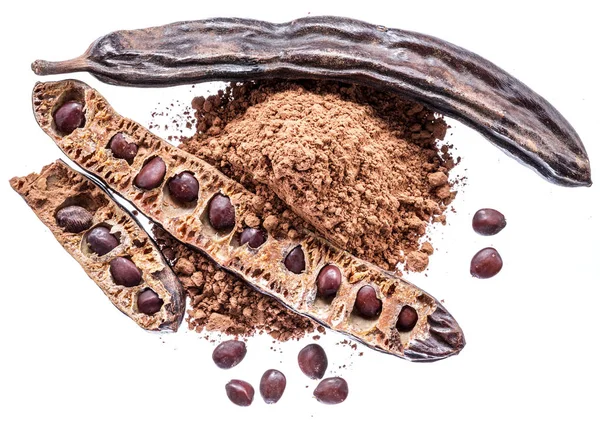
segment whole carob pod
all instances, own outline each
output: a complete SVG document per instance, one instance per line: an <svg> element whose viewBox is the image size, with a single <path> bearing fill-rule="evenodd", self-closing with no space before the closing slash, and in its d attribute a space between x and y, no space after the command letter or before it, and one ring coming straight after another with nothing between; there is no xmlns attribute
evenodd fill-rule
<svg viewBox="0 0 600 433"><path fill-rule="evenodd" d="M167 86L208 81L238 81L276 78L295 79L309 78L337 80L375 87L418 102L435 111L457 119L479 131L494 144L537 171L549 181L568 186L591 186L590 166L586 151L577 133L564 117L546 100L514 77L479 55L437 38L417 33L375 25L348 18L314 16L279 24L249 19L223 18L180 22L149 29L117 31L98 38L82 56L68 61L52 62L37 60L31 65L34 72L41 75L81 71L89 71L100 80L113 84L133 86ZM66 130L77 126L77 116L68 117Z"/></svg>
<svg viewBox="0 0 600 433"><path fill-rule="evenodd" d="M69 167L61 160L43 168L40 173L11 179L10 184L24 199L44 224L48 227L65 250L71 254L117 308L145 329L155 331L176 331L184 316L185 300L181 285L156 246L134 219L114 202L111 197L92 181Z"/></svg>
<svg viewBox="0 0 600 433"><path fill-rule="evenodd" d="M118 115L98 92L81 82L68 80L54 83L37 83L33 93L33 103L36 119L41 127L71 159L98 177L180 241L204 252L219 265L236 274L258 290L279 299L291 310L310 317L331 328L345 333L374 348L414 361L433 361L456 354L464 347L465 341L462 331L454 319L440 303L424 291L399 278L332 246L321 238L308 233L300 233L296 239L274 236L266 229L264 242L255 248L238 241L244 229L245 216L251 212L260 219L261 214L256 205L258 198L205 162L170 145L136 123ZM58 133L52 121L52 113L65 99L65 95L77 95L86 112L86 124L67 135ZM168 181L183 171L191 174L198 183L198 197L191 205L173 199L168 191ZM374 319L366 319L353 311L358 290L366 285L373 287L382 304L380 313ZM138 143L139 149L132 163L112 155L108 142L118 133L126 134ZM135 180L148 162L159 158L164 163L165 173L161 182L154 183L152 188L137 186ZM414 310L416 318L409 327L396 327L401 312L406 306ZM294 250L294 260L286 260ZM318 278L324 268L325 275Z"/></svg>

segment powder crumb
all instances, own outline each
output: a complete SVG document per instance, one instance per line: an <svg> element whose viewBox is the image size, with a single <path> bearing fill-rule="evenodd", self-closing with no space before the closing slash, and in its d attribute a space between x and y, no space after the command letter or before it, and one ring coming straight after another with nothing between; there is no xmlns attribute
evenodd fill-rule
<svg viewBox="0 0 600 433"><path fill-rule="evenodd" d="M407 270L415 272L420 272L424 271L427 267L429 263L429 258L426 252L418 251L411 251L406 257L406 266Z"/></svg>
<svg viewBox="0 0 600 433"><path fill-rule="evenodd" d="M425 241L421 246L420 250L423 252L428 255L432 255L434 251L432 244L428 241Z"/></svg>

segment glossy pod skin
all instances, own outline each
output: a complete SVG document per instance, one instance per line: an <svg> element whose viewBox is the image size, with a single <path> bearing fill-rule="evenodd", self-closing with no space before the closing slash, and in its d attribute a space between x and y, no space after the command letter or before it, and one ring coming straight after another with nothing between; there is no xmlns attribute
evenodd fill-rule
<svg viewBox="0 0 600 433"><path fill-rule="evenodd" d="M408 282L371 264L358 259L309 232L303 232L293 239L274 235L265 229L265 242L256 249L239 243L239 233L243 232L245 218L250 212L262 219L260 199L204 161L170 145L138 124L117 114L97 91L79 81L68 80L60 82L38 83L33 91L33 107L38 124L72 160L104 182L176 238L191 247L202 251L219 266L237 275L258 291L276 298L290 309L379 350L413 361L434 361L458 354L465 344L464 334L456 321L435 298ZM57 134L51 120L52 110L70 94L78 94L85 106L87 117L85 126L66 136ZM168 179L183 171L191 172L198 182L198 199L190 205L173 201L168 192ZM383 308L376 319L366 320L353 313L357 291L366 284L375 287ZM148 190L135 186L134 180L146 161L159 156L165 163L166 171L162 184ZM132 163L114 157L107 145L111 137L120 132L126 134L139 144L139 150ZM321 270L329 264L340 270L341 282L333 297L323 298L317 295L317 278ZM399 331L396 326L400 312L405 306L411 306L417 313L417 321L410 330ZM213 198L226 196L227 224L222 224L224 218L211 218ZM297 248L303 252L303 269L288 269L284 262L289 252Z"/></svg>
<svg viewBox="0 0 600 433"><path fill-rule="evenodd" d="M62 62L34 61L32 68L36 74L43 75L82 71L89 71L100 80L111 84L131 86L168 86L209 81L238 81L274 78L297 79L301 78L330 79L365 85L396 93L462 122L478 131L507 153L533 168L549 181L566 186L591 186L590 164L585 148L572 126L550 103L505 71L478 55L442 40L427 35L379 26L347 18L325 16L301 18L287 23L279 24L247 19L223 18L183 22L145 29L113 32L97 39L81 57Z"/></svg>
<svg viewBox="0 0 600 433"><path fill-rule="evenodd" d="M92 181L59 160L43 168L40 173L11 179L10 183L14 190L19 193L39 218L50 230L60 244L78 263L117 308L144 329L151 331L176 331L184 317L185 297L181 284L165 261L158 248L135 219L117 204L110 195ZM91 248L89 242L90 234L99 229L108 234L110 241L110 250L100 250L100 254ZM150 293L154 294L153 309L146 309L144 299ZM75 304L75 300L66 300L65 305ZM73 222L77 223L77 230L72 230ZM81 226L82 214L86 224ZM67 214L60 211L67 208Z"/></svg>

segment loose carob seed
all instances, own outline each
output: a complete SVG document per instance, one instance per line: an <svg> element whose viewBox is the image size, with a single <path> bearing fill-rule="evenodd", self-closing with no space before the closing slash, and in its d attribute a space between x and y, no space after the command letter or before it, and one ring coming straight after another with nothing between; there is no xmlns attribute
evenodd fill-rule
<svg viewBox="0 0 600 433"><path fill-rule="evenodd" d="M286 376L281 372L274 369L270 369L265 372L262 377L260 383L260 393L264 400L268 404L273 404L279 401L285 391L286 385Z"/></svg>
<svg viewBox="0 0 600 433"><path fill-rule="evenodd" d="M231 402L239 406L248 406L252 403L254 395L254 388L247 382L240 380L234 379L227 383L225 387L227 395Z"/></svg>
<svg viewBox="0 0 600 433"><path fill-rule="evenodd" d="M212 359L219 368L225 369L229 369L239 364L244 358L247 351L245 343L243 341L235 340L229 340L221 343L215 348L212 355Z"/></svg>
<svg viewBox="0 0 600 433"><path fill-rule="evenodd" d="M484 208L477 211L474 216L472 222L472 226L475 232L482 235L489 236L499 233L506 225L506 220L504 215L495 209Z"/></svg>
<svg viewBox="0 0 600 433"><path fill-rule="evenodd" d="M438 221L445 223L444 211L455 195L448 178L449 172L455 164L448 145L439 146L437 141L444 138L447 126L443 119L418 104L369 88L338 83L305 80L301 81L276 81L235 84L213 96L196 98L193 103L196 113L198 134L182 143L180 148L205 160L272 205L270 209L261 209L262 213L273 217L267 222L269 231L279 229L285 233L302 228L311 229L356 256L388 269L395 269L398 262L406 260L409 271L423 271L427 266L429 253L420 250L421 240L429 223ZM297 219L293 213L300 215L305 221Z"/></svg>
<svg viewBox="0 0 600 433"><path fill-rule="evenodd" d="M88 210L80 206L71 205L73 206L67 206L59 210L56 214L56 218L57 224L61 227L63 227L66 232L75 233L79 233L90 228L92 224L93 216Z"/></svg>
<svg viewBox="0 0 600 433"><path fill-rule="evenodd" d="M497 250L491 247L489 247L481 250L475 254L471 262L471 268L470 266L471 275L477 278L484 279L490 278L499 273L503 266L503 262Z"/></svg>
<svg viewBox="0 0 600 433"><path fill-rule="evenodd" d="M346 400L349 392L347 383L342 377L333 377L329 378L323 379L315 389L313 394L319 402L327 404L339 404Z"/></svg>
<svg viewBox="0 0 600 433"><path fill-rule="evenodd" d="M298 353L298 363L301 371L311 379L321 379L324 375L327 369L328 361L325 351L320 345L314 343L306 346Z"/></svg>
<svg viewBox="0 0 600 433"><path fill-rule="evenodd" d="M406 305L401 309L397 322L396 327L400 332L407 332L412 330L416 324L418 320L418 314L414 308L410 306Z"/></svg>
<svg viewBox="0 0 600 433"><path fill-rule="evenodd" d="M84 106L80 103L76 101L67 101L60 107L57 110L54 114L54 121L59 132L66 135L71 134L76 129L83 126L85 123Z"/></svg>
<svg viewBox="0 0 600 433"><path fill-rule="evenodd" d="M104 255L111 251L119 245L118 239L111 233L109 228L102 226L98 226L88 232L85 238L88 245L91 251L92 251L100 256Z"/></svg>

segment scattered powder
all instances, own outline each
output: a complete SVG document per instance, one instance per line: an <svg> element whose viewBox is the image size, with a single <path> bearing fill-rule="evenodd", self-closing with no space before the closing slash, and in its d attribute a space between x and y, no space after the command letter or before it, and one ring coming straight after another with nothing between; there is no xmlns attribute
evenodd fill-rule
<svg viewBox="0 0 600 433"><path fill-rule="evenodd" d="M400 262L407 260L407 270L422 271L427 267L429 252L419 252L420 240L431 221L445 222L444 211L455 195L448 180L448 172L455 164L446 145L440 147L437 141L444 138L447 128L445 121L420 105L369 88L323 81L277 82L234 84L216 95L194 99L199 134L182 142L181 148L202 158L268 201L276 204L271 223L278 224L297 214L314 229L331 242L361 258L391 270ZM307 225L294 219L283 231ZM294 212L284 213L286 206Z"/></svg>

